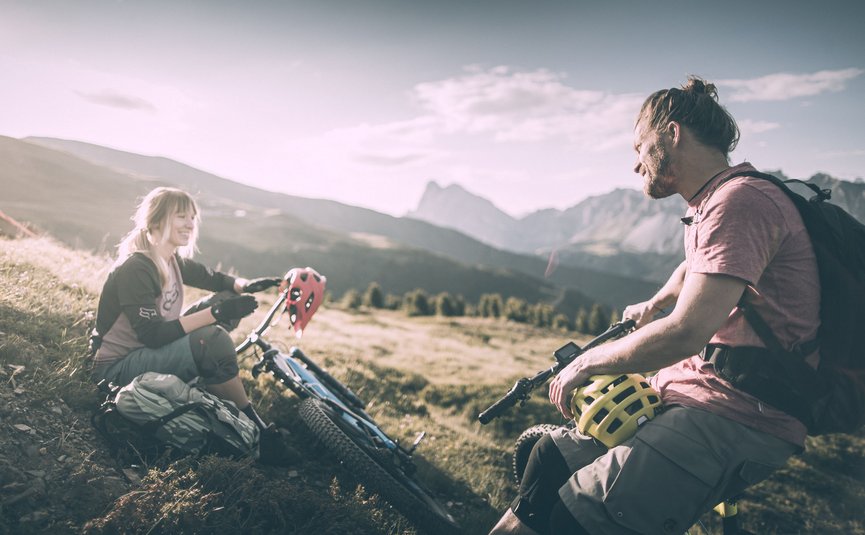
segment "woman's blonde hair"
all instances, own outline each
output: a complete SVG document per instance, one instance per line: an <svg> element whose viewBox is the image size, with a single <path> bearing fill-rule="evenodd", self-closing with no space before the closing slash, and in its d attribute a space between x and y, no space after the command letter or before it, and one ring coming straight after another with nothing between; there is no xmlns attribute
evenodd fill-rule
<svg viewBox="0 0 865 535"><path fill-rule="evenodd" d="M184 258L191 258L196 250L196 244L200 219L198 207L191 195L180 189L169 187L157 187L151 191L141 200L133 217L134 227L118 244L118 265L135 252L141 252L148 255L157 266L163 287L167 282L169 266L154 250L155 246L169 239L174 214L192 212L195 219L195 225L187 245L178 248L178 255Z"/></svg>

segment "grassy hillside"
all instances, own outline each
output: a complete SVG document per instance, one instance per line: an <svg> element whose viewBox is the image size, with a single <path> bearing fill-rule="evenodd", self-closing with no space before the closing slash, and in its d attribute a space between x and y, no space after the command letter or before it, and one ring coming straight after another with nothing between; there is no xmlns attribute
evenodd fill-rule
<svg viewBox="0 0 865 535"><path fill-rule="evenodd" d="M89 426L89 416L98 398L86 375L85 339L108 262L103 258L72 251L46 239L0 240L0 533L288 533L415 534L417 529L384 501L368 494L350 471L320 448L295 416L297 401L264 376L254 382L248 372L251 359L242 360L242 378L266 417L291 430L290 443L297 453L294 466L276 469L216 458L139 466L118 465ZM372 414L391 435L409 441L423 428L429 435L418 451L421 475L470 534L485 533L515 494L509 476L511 446L521 430L534 423L558 421L541 393L525 407L484 428L475 421L476 414L505 391L514 379L546 367L550 353L569 336L502 321L477 319L409 318L396 311L351 312L322 307L305 334L301 347L367 400ZM807 451L766 482L748 492L743 508L745 527L757 533L865 533L865 437L810 438ZM283 327L276 327L270 340L287 346L295 341ZM262 311L242 323L241 331L254 325Z"/></svg>

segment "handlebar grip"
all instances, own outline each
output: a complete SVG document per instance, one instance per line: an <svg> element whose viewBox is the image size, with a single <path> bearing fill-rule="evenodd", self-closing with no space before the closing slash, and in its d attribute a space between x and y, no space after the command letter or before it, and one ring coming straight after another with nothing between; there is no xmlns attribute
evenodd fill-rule
<svg viewBox="0 0 865 535"><path fill-rule="evenodd" d="M509 393L484 411L478 416L478 419L481 424L486 424L501 415L507 409L515 405L519 398Z"/></svg>

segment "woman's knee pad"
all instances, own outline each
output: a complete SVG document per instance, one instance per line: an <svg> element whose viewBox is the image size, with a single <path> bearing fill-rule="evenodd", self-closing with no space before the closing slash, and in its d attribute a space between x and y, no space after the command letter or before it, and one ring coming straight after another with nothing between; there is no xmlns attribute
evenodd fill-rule
<svg viewBox="0 0 865 535"><path fill-rule="evenodd" d="M194 361L199 374L205 384L220 384L238 375L239 369L232 339L222 327L215 325L208 325L190 333L190 345Z"/></svg>

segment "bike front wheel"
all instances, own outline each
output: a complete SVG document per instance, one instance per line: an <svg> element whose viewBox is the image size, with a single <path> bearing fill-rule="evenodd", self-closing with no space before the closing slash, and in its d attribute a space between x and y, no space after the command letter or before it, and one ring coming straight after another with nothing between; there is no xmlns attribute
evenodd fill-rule
<svg viewBox="0 0 865 535"><path fill-rule="evenodd" d="M561 426L552 424L539 424L524 430L515 442L512 463L512 474L515 484L519 486L529 459L530 454L535 444L545 435L550 433Z"/></svg>
<svg viewBox="0 0 865 535"><path fill-rule="evenodd" d="M383 446L378 446L369 434L350 418L344 418L344 411L316 398L307 398L300 404L299 413L302 420L317 438L370 489L378 493L425 532L447 534L459 533L460 527L442 505L418 482L397 465L392 453Z"/></svg>

